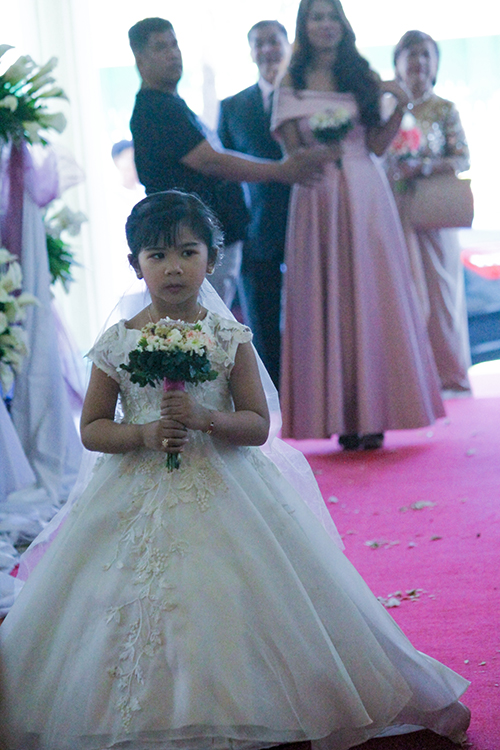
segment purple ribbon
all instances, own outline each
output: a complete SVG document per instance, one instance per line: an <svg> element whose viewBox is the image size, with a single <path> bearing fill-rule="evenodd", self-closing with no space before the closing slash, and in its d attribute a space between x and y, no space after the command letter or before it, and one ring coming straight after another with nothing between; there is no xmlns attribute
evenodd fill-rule
<svg viewBox="0 0 500 750"><path fill-rule="evenodd" d="M22 249L22 229L24 182L24 150L22 145L12 143L5 148L2 156L1 175L1 193L2 211L0 215L0 230L2 245L20 260Z"/></svg>
<svg viewBox="0 0 500 750"><path fill-rule="evenodd" d="M31 154L25 143L17 144L12 142L3 148L0 169L0 191L1 202L0 219L0 236L2 245L21 260L22 246L22 229L24 189L28 191L32 199L39 207L43 207L59 196L59 177L56 154L50 147L35 152L36 146Z"/></svg>

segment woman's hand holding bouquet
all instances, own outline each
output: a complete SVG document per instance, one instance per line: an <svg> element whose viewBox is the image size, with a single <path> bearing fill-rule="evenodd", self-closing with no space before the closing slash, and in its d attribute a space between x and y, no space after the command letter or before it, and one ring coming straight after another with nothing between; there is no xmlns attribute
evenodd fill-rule
<svg viewBox="0 0 500 750"><path fill-rule="evenodd" d="M321 144L327 145L336 149L337 153L335 160L336 164L339 169L342 167L340 144L354 125L350 114L348 110L342 107L338 107L334 109L327 109L317 113L309 119L309 125L314 136Z"/></svg>

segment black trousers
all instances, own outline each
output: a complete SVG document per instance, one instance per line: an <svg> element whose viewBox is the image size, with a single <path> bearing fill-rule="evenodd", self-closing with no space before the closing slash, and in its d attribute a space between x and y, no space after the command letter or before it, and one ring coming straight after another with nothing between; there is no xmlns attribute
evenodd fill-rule
<svg viewBox="0 0 500 750"><path fill-rule="evenodd" d="M252 329L254 336L253 342L267 369L275 385L279 389L280 366L281 328L281 295L283 274L281 268L282 264L279 260L249 262L244 259L240 277L239 290L240 301L245 322Z"/></svg>

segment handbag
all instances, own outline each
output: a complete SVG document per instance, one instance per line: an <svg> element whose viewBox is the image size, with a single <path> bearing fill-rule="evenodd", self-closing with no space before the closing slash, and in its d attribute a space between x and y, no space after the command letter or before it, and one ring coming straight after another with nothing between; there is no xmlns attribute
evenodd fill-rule
<svg viewBox="0 0 500 750"><path fill-rule="evenodd" d="M455 174L437 174L426 177L419 177L412 182L410 190L408 213L412 226L416 229L429 229L471 227L474 214L474 205L473 196L469 179L459 179Z"/></svg>

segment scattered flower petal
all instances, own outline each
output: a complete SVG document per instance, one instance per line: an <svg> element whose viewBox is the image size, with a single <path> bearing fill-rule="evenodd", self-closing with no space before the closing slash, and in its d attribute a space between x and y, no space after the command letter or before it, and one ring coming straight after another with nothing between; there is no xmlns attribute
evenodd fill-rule
<svg viewBox="0 0 500 750"><path fill-rule="evenodd" d="M405 512L411 509L414 510L420 510L426 507L434 507L437 503L430 501L417 501L409 506L403 506L399 508L400 512Z"/></svg>
<svg viewBox="0 0 500 750"><path fill-rule="evenodd" d="M442 536L438 535L433 535L430 540L432 541L441 540L442 538Z"/></svg>
<svg viewBox="0 0 500 750"><path fill-rule="evenodd" d="M423 589L418 588L416 589L407 590L404 594L402 591L397 591L390 594L385 598L379 596L378 599L386 608L390 608L400 606L403 601L417 601L420 597L421 593L425 593Z"/></svg>
<svg viewBox="0 0 500 750"><path fill-rule="evenodd" d="M327 502L333 504L337 504L339 501L338 497L332 496L327 499Z"/></svg>

